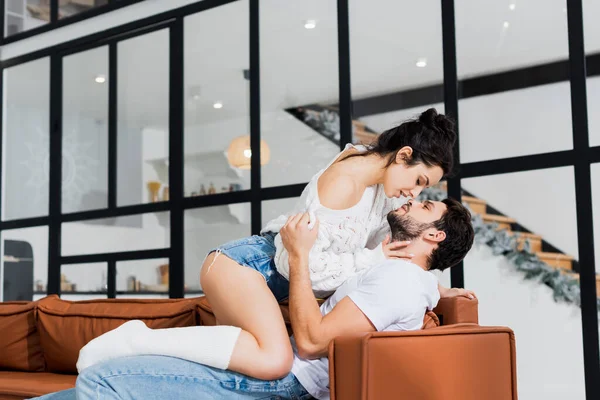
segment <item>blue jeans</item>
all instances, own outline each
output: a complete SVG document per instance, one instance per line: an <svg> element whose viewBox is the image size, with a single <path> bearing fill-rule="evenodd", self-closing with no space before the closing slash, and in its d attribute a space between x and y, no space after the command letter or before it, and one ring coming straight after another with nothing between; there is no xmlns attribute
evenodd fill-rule
<svg viewBox="0 0 600 400"><path fill-rule="evenodd" d="M36 400L162 400L166 399L189 400L286 399L301 400L312 399L293 374L275 381L262 381L238 373L216 369L200 364L176 358L160 356L136 356L116 359L87 368L78 376L76 388L43 396Z"/></svg>
<svg viewBox="0 0 600 400"><path fill-rule="evenodd" d="M255 270L263 276L269 288L279 303L289 297L289 281L282 276L277 270L275 264L274 259L276 251L274 240L276 233L268 232L261 235L255 235L250 237L232 241L210 251L209 254L216 251L221 253L241 265ZM218 273L218 271L211 268L211 273Z"/></svg>

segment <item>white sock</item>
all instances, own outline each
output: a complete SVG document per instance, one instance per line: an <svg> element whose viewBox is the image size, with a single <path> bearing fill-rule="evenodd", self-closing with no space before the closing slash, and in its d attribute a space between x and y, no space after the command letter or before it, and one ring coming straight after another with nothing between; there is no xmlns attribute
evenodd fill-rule
<svg viewBox="0 0 600 400"><path fill-rule="evenodd" d="M117 328L94 339L81 349L77 363L77 371L81 372L88 367L98 363L121 357L143 355L158 355L175 357L221 369L227 369L241 329L233 326L195 326L178 328L156 329L150 329L140 320L129 321Z"/></svg>

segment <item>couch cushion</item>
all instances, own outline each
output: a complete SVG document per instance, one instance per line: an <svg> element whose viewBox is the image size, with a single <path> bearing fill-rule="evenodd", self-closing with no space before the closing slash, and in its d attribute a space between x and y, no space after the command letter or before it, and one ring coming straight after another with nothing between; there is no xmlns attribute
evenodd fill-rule
<svg viewBox="0 0 600 400"><path fill-rule="evenodd" d="M29 372L44 371L44 361L40 339L36 326L36 302L2 302L0 306L0 370L12 370Z"/></svg>
<svg viewBox="0 0 600 400"><path fill-rule="evenodd" d="M119 326L128 320L139 319L143 321L151 328L163 328L192 326L197 325L196 306L198 299L154 299L150 300L134 299L107 299L74 302L62 300L54 294L39 301L38 310L38 329L48 372L71 373L76 373L76 362L81 348L90 341L96 337Z"/></svg>
<svg viewBox="0 0 600 400"><path fill-rule="evenodd" d="M22 372L0 371L0 399L22 399L40 396L54 392L69 389L75 387L77 375L64 375L41 372Z"/></svg>

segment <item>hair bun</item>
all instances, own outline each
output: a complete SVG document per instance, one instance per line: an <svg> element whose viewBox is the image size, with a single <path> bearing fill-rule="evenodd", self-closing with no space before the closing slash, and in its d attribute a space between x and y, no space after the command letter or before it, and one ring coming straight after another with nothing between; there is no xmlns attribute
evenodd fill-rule
<svg viewBox="0 0 600 400"><path fill-rule="evenodd" d="M455 129L455 125L454 121L450 118L443 114L439 114L435 108L430 108L422 113L417 120L428 128L433 130L438 133L445 136L449 139L454 143L456 140L457 135Z"/></svg>

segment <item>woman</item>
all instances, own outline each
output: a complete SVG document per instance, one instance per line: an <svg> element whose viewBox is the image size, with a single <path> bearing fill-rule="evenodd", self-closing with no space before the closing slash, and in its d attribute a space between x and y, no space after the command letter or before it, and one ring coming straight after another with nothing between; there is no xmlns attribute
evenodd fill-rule
<svg viewBox="0 0 600 400"><path fill-rule="evenodd" d="M407 244L389 242L386 218L388 212L401 206L405 201L398 201L402 197L416 197L425 188L438 183L443 176L453 169L453 149L456 139L453 121L429 108L418 119L408 121L381 134L372 147L354 146L350 145L325 168L315 175L304 190L297 206L290 214L307 211L320 222L317 241L311 252L309 265L313 289L317 296L326 296L355 274L376 264L387 257L411 258L399 249ZM205 261L201 273L201 285L212 307L219 324L241 327L239 338L231 339L228 369L261 379L274 379L286 375L292 366L293 354L278 302L287 298L289 273L288 256L277 233L286 222L288 215L284 215L267 224L261 235L228 243L211 252Z"/></svg>
<svg viewBox="0 0 600 400"><path fill-rule="evenodd" d="M421 115L381 134L371 147L350 145L327 166L312 178L291 214L309 211L312 223L319 219L317 240L310 253L309 264L312 287L318 297L330 294L346 280L388 258L411 258L400 249L408 243L389 243L387 214L406 202L400 198L417 197L425 187L437 184L443 176L452 170L453 160L452 152L456 139L453 122L431 108ZM289 216L284 215L267 224L261 235L230 242L210 252L202 266L201 284L220 326L150 330L140 321L131 321L91 342L82 349L78 363L79 372L90 365L116 357L149 353L183 358L213 367L230 370L263 380L273 380L289 374L293 360L293 353L278 303L288 297L289 277L288 255L278 234ZM440 287L440 296L445 297L447 289Z"/></svg>

